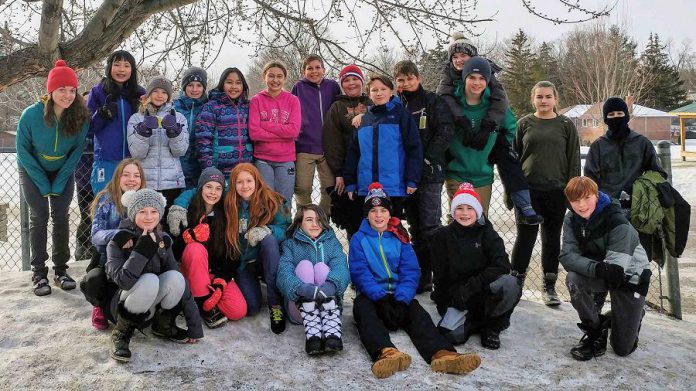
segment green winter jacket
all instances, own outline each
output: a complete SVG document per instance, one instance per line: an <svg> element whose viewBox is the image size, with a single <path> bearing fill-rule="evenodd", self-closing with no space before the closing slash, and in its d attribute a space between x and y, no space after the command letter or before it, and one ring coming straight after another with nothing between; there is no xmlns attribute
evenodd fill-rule
<svg viewBox="0 0 696 391"><path fill-rule="evenodd" d="M59 195L64 192L66 183L72 175L85 147L86 137L89 126L89 121L85 121L78 133L68 136L62 131L60 121L53 120L53 126L47 126L44 120L44 103L43 99L25 109L20 118L17 129L16 140L17 160L19 168L24 169L37 187L42 196Z"/></svg>
<svg viewBox="0 0 696 391"><path fill-rule="evenodd" d="M483 150L479 151L463 145L462 141L463 137L461 129L455 126L455 131L447 153L447 161L446 178L460 182L469 182L475 187L481 187L491 185L494 181L493 165L489 164L488 157L494 146L499 133L495 132L490 136L486 145ZM463 113L472 123L473 132L479 131L481 121L485 118L490 106L490 88L485 89L480 103L476 105L470 105L465 101L463 84L457 87L455 94L459 101ZM504 129L507 141L511 144L515 136L516 118L509 107L500 128Z"/></svg>

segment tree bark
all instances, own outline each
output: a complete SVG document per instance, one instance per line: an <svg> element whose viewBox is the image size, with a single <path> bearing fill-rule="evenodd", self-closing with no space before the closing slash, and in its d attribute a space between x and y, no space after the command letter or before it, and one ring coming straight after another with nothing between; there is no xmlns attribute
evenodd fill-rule
<svg viewBox="0 0 696 391"><path fill-rule="evenodd" d="M62 10L63 0L44 0L42 9L41 24L39 29L38 42L39 49L43 57L48 57L52 59L57 59L59 56L58 47L60 36L59 32L62 19Z"/></svg>

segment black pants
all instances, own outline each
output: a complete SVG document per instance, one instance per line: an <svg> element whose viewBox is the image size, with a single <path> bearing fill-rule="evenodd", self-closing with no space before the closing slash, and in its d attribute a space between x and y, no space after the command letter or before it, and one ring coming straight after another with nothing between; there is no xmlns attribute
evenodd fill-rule
<svg viewBox="0 0 696 391"><path fill-rule="evenodd" d="M430 316L414 298L409 306L405 320L401 326L409 336L419 353L428 364L436 353L441 350L456 351L452 344L447 341L437 330ZM391 341L388 331L379 317L376 304L364 295L360 294L355 298L353 305L353 312L361 341L374 363L384 348L395 346Z"/></svg>
<svg viewBox="0 0 696 391"><path fill-rule="evenodd" d="M90 207L94 199L94 196L91 189L91 187L88 182L86 186L76 186L78 195L78 206L80 214L80 220L76 232L76 243L78 248L82 247L86 249L92 246L91 241L91 222Z"/></svg>
<svg viewBox="0 0 696 391"><path fill-rule="evenodd" d="M560 251L561 231L567 209L565 196L562 190L538 191L532 189L530 192L532 205L536 212L544 218L541 228L542 260L542 269L544 273L558 273L558 268ZM518 224L516 241L513 248L511 257L512 269L520 273L526 273L531 257L539 229L539 225L526 225Z"/></svg>
<svg viewBox="0 0 696 391"><path fill-rule="evenodd" d="M420 183L417 191L413 194L405 198L403 203L411 237L412 244L418 260L421 271L421 280L430 281L432 271L430 257L430 249L428 245L431 237L435 230L441 226L441 218L442 210L441 206L442 182L436 183L427 183Z"/></svg>
<svg viewBox="0 0 696 391"><path fill-rule="evenodd" d="M108 281L104 268L100 267L95 267L88 271L79 283L80 289L86 300L94 306L99 306L105 308L109 306L109 302L111 298L118 289L115 283Z"/></svg>
<svg viewBox="0 0 696 391"><path fill-rule="evenodd" d="M488 161L492 164L497 165L499 174L504 187L507 194L511 194L523 190L528 190L529 186L526 178L522 170L522 165L517 154L503 135L499 134L493 148L489 154Z"/></svg>

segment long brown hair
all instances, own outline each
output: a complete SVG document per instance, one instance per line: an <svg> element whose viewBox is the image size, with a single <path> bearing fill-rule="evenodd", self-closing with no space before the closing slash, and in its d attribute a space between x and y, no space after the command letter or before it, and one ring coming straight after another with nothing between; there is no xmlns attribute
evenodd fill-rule
<svg viewBox="0 0 696 391"><path fill-rule="evenodd" d="M58 120L62 133L68 136L72 136L80 133L82 126L91 116L90 112L86 105L85 101L81 94L76 93L75 98L71 105L66 109L63 112L61 116ZM52 98L52 94L48 94L41 97L41 100L44 104L44 121L47 126L52 127L56 118L54 110L54 102Z"/></svg>
<svg viewBox="0 0 696 391"><path fill-rule="evenodd" d="M227 219L227 224L226 237L232 249L232 255L236 257L242 254L238 237L240 232L239 221L239 211L242 201L236 190L236 181L242 172L248 172L254 180L255 184L255 189L249 200L249 218L247 230L252 228L269 224L273 219L276 213L283 208L283 199L281 195L273 190L265 183L258 170L253 164L247 163L240 163L231 170L229 183L230 189L226 194L224 208Z"/></svg>
<svg viewBox="0 0 696 391"><path fill-rule="evenodd" d="M302 223L304 216L305 212L309 210L314 211L317 217L318 222L321 227L323 231L325 231L330 228L329 221L327 216L323 209L319 206L314 204L304 205L298 206L298 209L291 224L286 231L288 238L291 238L294 234L296 230L301 229Z"/></svg>
<svg viewBox="0 0 696 391"><path fill-rule="evenodd" d="M230 252L230 245L226 239L227 217L224 210L224 205L225 195L223 186L223 193L221 198L213 207L214 217L210 229L210 237L207 243L207 247L209 251L210 256L221 261L229 257ZM187 217L190 227L195 227L201 218L206 216L206 204L203 199L202 192L204 186L198 188L187 210Z"/></svg>
<svg viewBox="0 0 696 391"><path fill-rule="evenodd" d="M90 212L93 218L103 196L110 198L113 202L119 215L123 215L125 211L121 201L121 197L123 193L120 187L120 178L122 175L125 168L129 165L135 165L138 169L141 179L141 184L140 189L145 188L146 186L145 174L141 163L138 159L132 158L125 158L116 167L111 180L104 189L99 192L95 197L90 209Z"/></svg>

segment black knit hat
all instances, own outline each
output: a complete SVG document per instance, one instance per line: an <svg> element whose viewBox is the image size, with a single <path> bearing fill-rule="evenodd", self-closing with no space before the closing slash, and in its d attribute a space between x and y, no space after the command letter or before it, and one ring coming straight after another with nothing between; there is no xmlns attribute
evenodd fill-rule
<svg viewBox="0 0 696 391"><path fill-rule="evenodd" d="M373 182L368 188L368 193L365 199L363 208L363 212L366 217L372 208L379 206L386 208L392 214L392 203L389 197L384 190L382 186L379 182Z"/></svg>
<svg viewBox="0 0 696 391"><path fill-rule="evenodd" d="M630 118L628 107L625 101L618 97L609 97L605 102L602 111L603 117L605 124L607 121L607 117L608 113L615 111L621 111L625 112L626 124Z"/></svg>
<svg viewBox="0 0 696 391"><path fill-rule="evenodd" d="M465 80L467 76L473 73L479 73L485 78L487 82L490 82L492 72L490 62L486 58L475 56L468 60L464 65L462 72L462 79Z"/></svg>
<svg viewBox="0 0 696 391"><path fill-rule="evenodd" d="M472 57L477 56L478 54L477 48L465 37L463 33L459 32L455 32L450 35L448 50L449 60L451 61L454 54L457 53L463 53Z"/></svg>
<svg viewBox="0 0 696 391"><path fill-rule="evenodd" d="M203 85L203 89L207 91L207 74L205 70L201 68L193 66L188 69L183 73L182 78L181 89L185 90L186 86L191 82L199 82Z"/></svg>

